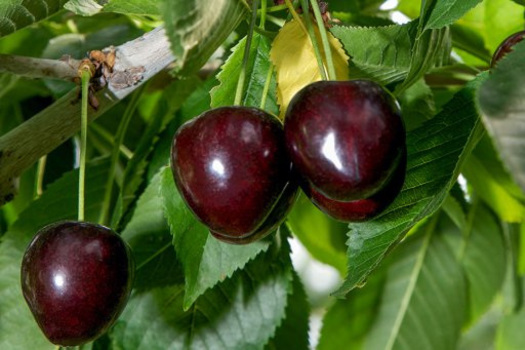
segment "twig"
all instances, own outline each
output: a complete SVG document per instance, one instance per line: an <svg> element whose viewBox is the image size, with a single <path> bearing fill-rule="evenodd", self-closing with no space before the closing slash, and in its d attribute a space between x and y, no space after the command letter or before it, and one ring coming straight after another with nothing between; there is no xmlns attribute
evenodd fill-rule
<svg viewBox="0 0 525 350"><path fill-rule="evenodd" d="M67 80L72 81L77 75L77 71L80 61L70 58L66 58L58 60L37 58L0 54L0 73L10 73L29 78L47 78Z"/></svg>
<svg viewBox="0 0 525 350"><path fill-rule="evenodd" d="M77 132L80 128L80 109L77 90L72 90L52 105L0 138L0 205L11 200L16 192L15 182L18 177L41 157L54 149ZM126 71L135 67L144 67L141 80L134 85L117 88L110 86L96 95L99 103L98 110L89 114L89 120L93 121L118 102L135 90L144 82L174 61L169 42L163 28L158 28L140 37L116 48L116 54L115 71Z"/></svg>

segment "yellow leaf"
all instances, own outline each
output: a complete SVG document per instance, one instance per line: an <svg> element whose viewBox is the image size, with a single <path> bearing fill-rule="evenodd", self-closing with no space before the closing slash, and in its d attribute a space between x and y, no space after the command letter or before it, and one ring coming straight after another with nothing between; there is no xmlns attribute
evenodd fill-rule
<svg viewBox="0 0 525 350"><path fill-rule="evenodd" d="M302 23L292 20L284 25L273 42L270 57L275 67L278 87L278 102L280 106L280 118L283 119L288 105L290 101L297 92L310 83L321 80L321 76L312 43ZM348 80L349 75L348 62L348 58L340 42L332 34L328 32L329 41L331 46L333 59L336 72L337 80ZM319 29L315 25L315 30L320 49L323 57L326 71L325 54L321 40Z"/></svg>

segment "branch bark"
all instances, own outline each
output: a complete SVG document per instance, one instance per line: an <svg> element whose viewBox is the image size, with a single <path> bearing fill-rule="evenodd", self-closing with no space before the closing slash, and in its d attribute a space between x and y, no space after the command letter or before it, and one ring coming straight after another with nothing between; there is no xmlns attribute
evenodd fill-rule
<svg viewBox="0 0 525 350"><path fill-rule="evenodd" d="M67 80L72 81L77 75L77 71L80 61L72 59L60 60L46 59L0 54L0 73L10 73L29 78L49 78Z"/></svg>
<svg viewBox="0 0 525 350"><path fill-rule="evenodd" d="M35 116L0 138L0 205L10 201L16 193L16 179L42 156L50 152L76 133L80 128L80 105L76 88ZM115 48L116 52L115 71L126 71L135 67L144 67L141 81L134 85L122 88L116 88L109 84L107 89L102 90L96 95L100 103L97 111L90 110L89 120L93 121L118 102L131 93L147 80L174 61L170 48L170 44L164 29L160 27L134 40Z"/></svg>

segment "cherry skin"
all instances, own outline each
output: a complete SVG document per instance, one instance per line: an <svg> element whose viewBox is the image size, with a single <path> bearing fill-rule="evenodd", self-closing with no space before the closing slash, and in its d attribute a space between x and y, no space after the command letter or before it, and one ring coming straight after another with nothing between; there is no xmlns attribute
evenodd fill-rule
<svg viewBox="0 0 525 350"><path fill-rule="evenodd" d="M171 164L175 183L186 203L198 219L217 235L238 239L248 237L255 234L268 217L283 193L292 176L292 165L285 148L282 123L275 117L259 109L247 107L223 107L208 111L181 126L174 136L171 153Z"/></svg>
<svg viewBox="0 0 525 350"><path fill-rule="evenodd" d="M357 222L366 221L375 218L381 213L392 203L399 193L404 183L406 171L406 151L404 156L390 181L381 189L369 198L355 200L346 202L333 200L328 198L309 186L303 186L303 189L306 189L305 193L316 206L326 214L339 221L346 222Z"/></svg>
<svg viewBox="0 0 525 350"><path fill-rule="evenodd" d="M525 31L521 31L511 35L504 40L499 46L496 50L492 58L491 63L491 68L502 58L507 54L512 51L513 46L519 42L521 42L525 36Z"/></svg>
<svg viewBox="0 0 525 350"><path fill-rule="evenodd" d="M321 81L308 85L296 94L287 109L285 121L285 140L292 162L304 179L317 191L330 199L341 201L348 201L370 197L387 183L398 166L405 148L405 128L396 101L382 88L372 81L356 80L354 81Z"/></svg>
<svg viewBox="0 0 525 350"><path fill-rule="evenodd" d="M24 254L21 269L21 282L24 298L43 333L52 343L63 346L76 346L92 341L109 329L125 307L131 290L134 272L134 263L129 248L119 235L108 228L91 223L67 221L49 225L38 231Z"/></svg>
<svg viewBox="0 0 525 350"><path fill-rule="evenodd" d="M215 238L224 242L232 244L243 245L257 241L264 238L276 230L282 223L290 211L298 196L298 182L293 178L287 185L277 203L261 226L255 232L248 236L239 238L227 236L221 234L213 231L209 231Z"/></svg>

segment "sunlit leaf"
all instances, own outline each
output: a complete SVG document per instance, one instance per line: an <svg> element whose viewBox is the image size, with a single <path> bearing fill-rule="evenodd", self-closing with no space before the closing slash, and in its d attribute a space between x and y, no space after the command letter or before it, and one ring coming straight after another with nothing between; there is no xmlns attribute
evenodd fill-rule
<svg viewBox="0 0 525 350"><path fill-rule="evenodd" d="M350 224L347 245L348 270L346 280L336 294L343 295L366 280L367 276L374 270L385 256L410 229L422 219L436 211L442 204L460 172L461 166L480 138L482 130L477 109L473 100L476 89L487 75L482 75L461 91L446 105L441 113L407 135L408 161L406 180L401 192L392 205L377 218L367 222Z"/></svg>
<svg viewBox="0 0 525 350"><path fill-rule="evenodd" d="M32 1L20 0L2 0L0 3L0 37L4 36L36 22L50 16L60 10L67 0L36 0Z"/></svg>

